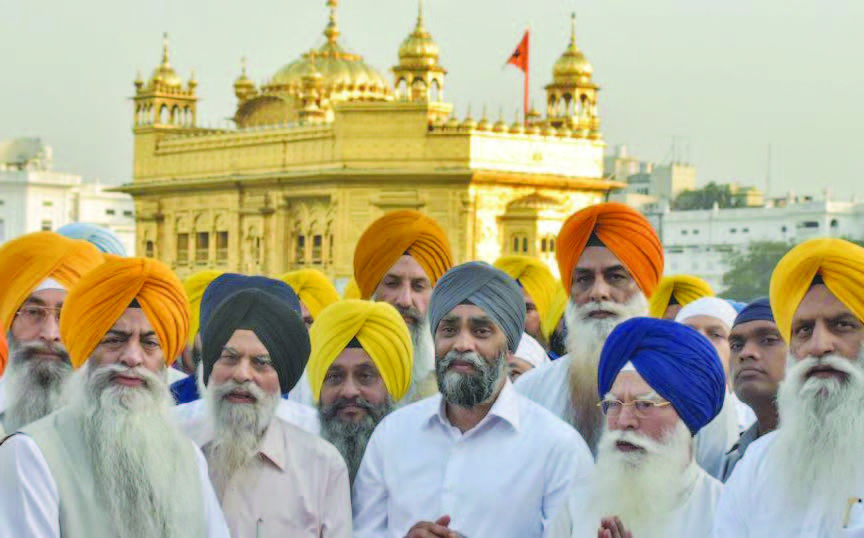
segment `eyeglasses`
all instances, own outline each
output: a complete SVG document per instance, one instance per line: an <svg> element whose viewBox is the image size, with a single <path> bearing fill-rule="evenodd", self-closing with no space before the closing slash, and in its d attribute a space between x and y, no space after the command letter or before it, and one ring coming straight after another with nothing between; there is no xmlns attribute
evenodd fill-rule
<svg viewBox="0 0 864 538"><path fill-rule="evenodd" d="M31 326L43 325L47 320L49 315L53 315L55 321L59 323L61 308L57 307L47 307L30 305L22 307L16 314L16 317L19 317L24 324Z"/></svg>
<svg viewBox="0 0 864 538"><path fill-rule="evenodd" d="M624 408L633 406L635 415L639 418L647 418L655 409L671 405L671 402L667 401L660 402L652 400L643 399L639 399L626 403L616 399L604 399L597 404L604 415L611 417L619 416Z"/></svg>

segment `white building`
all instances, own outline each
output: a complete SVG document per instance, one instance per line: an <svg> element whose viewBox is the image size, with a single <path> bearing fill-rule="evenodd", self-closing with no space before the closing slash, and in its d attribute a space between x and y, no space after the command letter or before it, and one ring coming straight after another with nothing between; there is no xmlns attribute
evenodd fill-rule
<svg viewBox="0 0 864 538"><path fill-rule="evenodd" d="M864 201L833 201L827 194L824 200L791 196L767 203L765 207L680 211L666 211L647 215L659 233L665 248L665 274L692 274L705 279L717 291L723 291L722 277L729 269L727 259L730 252L742 252L754 241L770 241L799 242L816 237L838 237L864 240Z"/></svg>
<svg viewBox="0 0 864 538"><path fill-rule="evenodd" d="M135 221L133 200L130 195L110 192L103 185L83 183L81 176L53 171L51 147L45 146L38 137L0 141L0 243L27 233L52 230L72 222L88 222L106 227L118 235L130 255L134 254Z"/></svg>
<svg viewBox="0 0 864 538"><path fill-rule="evenodd" d="M621 145L615 147L612 154L604 156L604 175L610 176L619 181L626 182L627 186L611 195L610 200L623 202L644 212L657 212L662 208L671 204L677 195L686 190L696 190L696 168L692 165L676 162L660 165L638 159L628 155L626 146Z"/></svg>

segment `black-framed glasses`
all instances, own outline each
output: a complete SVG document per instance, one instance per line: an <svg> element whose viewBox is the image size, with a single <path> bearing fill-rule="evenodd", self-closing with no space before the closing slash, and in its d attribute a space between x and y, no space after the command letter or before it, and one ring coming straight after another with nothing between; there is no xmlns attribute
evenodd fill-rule
<svg viewBox="0 0 864 538"><path fill-rule="evenodd" d="M668 401L658 401L646 399L637 399L627 403L621 401L616 399L605 399L600 401L597 405L606 416L614 417L619 415L625 407L633 407L635 415L640 418L645 418L658 409L672 404Z"/></svg>

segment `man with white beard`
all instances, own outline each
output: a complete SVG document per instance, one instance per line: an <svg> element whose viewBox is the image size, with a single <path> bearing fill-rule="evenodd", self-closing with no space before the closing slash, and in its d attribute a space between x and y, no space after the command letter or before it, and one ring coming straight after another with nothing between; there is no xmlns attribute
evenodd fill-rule
<svg viewBox="0 0 864 538"><path fill-rule="evenodd" d="M676 538L707 537L711 530L713 513L723 485L695 464L693 436L719 413L724 401L725 377L717 352L706 339L694 330L671 321L648 318L635 318L624 322L614 329L604 345L599 364L598 384L599 406L606 417L606 428L601 437L592 480L575 484L568 502L556 519L548 538L581 538L595 536L602 538L621 538L631 535L638 538Z"/></svg>
<svg viewBox="0 0 864 538"><path fill-rule="evenodd" d="M348 474L344 461L334 447L320 438L277 417L275 413L282 394L291 390L301 377L310 353L310 340L303 320L284 297L258 289L244 289L223 300L213 313L203 334L203 377L206 387L204 397L213 426L213 437L201 447L209 464L209 473L233 538L258 538L262 536L289 536L293 538L351 538L351 510Z"/></svg>
<svg viewBox="0 0 864 538"><path fill-rule="evenodd" d="M589 207L574 214L564 223L558 237L556 254L564 288L571 296L565 312L568 354L546 366L529 371L517 380L516 389L574 426L594 452L602 429L603 417L596 405L595 389L599 356L606 338L619 323L636 316L647 316L648 300L657 286L663 270L663 250L659 238L651 225L640 213L626 205L612 202ZM705 469L719 474L723 457L737 439L737 432L724 410L697 438L696 461Z"/></svg>
<svg viewBox="0 0 864 538"><path fill-rule="evenodd" d="M450 243L443 229L432 218L412 210L402 210L386 214L375 221L364 231L356 246L353 263L355 280L360 291L360 299L387 302L397 309L405 321L411 334L414 353L413 361L412 384L406 396L397 405L415 402L436 393L434 365L435 355L427 314L430 297L437 281L453 265Z"/></svg>
<svg viewBox="0 0 864 538"><path fill-rule="evenodd" d="M385 417L372 435L354 485L354 538L403 538L454 537L537 538L544 537L553 516L564 502L571 483L581 481L591 469L591 455L578 433L543 408L515 392L507 376L506 353L515 351L524 331L525 302L517 283L503 272L479 261L451 268L438 283L430 301L429 316L436 348L436 375L441 394L397 410Z"/></svg>
<svg viewBox="0 0 864 538"><path fill-rule="evenodd" d="M864 248L839 239L816 239L799 244L783 257L773 272L770 287L770 302L778 330L789 346L789 363L777 396L780 428L752 443L727 482L718 507L713 536L717 538L754 538L766 536L861 537L864 533L864 452L861 446L864 432Z"/></svg>
<svg viewBox="0 0 864 538"><path fill-rule="evenodd" d="M10 345L10 362L4 373L5 360L0 369L0 439L5 431L10 433L49 414L60 406L62 390L72 371L66 349L60 338L59 317L68 290L87 272L102 263L103 257L96 247L87 242L69 239L52 232L40 232L25 235L4 244L0 251L0 279L4 283L0 298L0 320Z"/></svg>
<svg viewBox="0 0 864 538"><path fill-rule="evenodd" d="M65 301L60 326L61 337L67 343L71 365L79 370L70 384L70 404L10 436L0 447L0 519L5 536L84 538L108 536L130 538L228 537L228 530L209 481L204 457L174 424L170 411L173 402L168 388L166 368L183 350L189 326L189 316L181 283L168 267L154 259L112 258L83 277L70 291Z"/></svg>

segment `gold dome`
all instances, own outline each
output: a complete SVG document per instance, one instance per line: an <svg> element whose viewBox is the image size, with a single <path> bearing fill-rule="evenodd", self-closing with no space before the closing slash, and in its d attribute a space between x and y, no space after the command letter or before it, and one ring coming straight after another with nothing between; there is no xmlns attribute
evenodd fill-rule
<svg viewBox="0 0 864 538"><path fill-rule="evenodd" d="M336 14L337 0L327 0L331 10L329 22L324 32L327 42L321 47L303 54L301 58L284 66L273 75L268 86L273 89L297 90L302 87L303 77L312 72L320 73L323 87L330 91L360 91L368 93L367 97L386 98L390 93L390 88L384 77L374 68L365 63L362 57L344 50L337 41L340 34L336 22Z"/></svg>
<svg viewBox="0 0 864 538"><path fill-rule="evenodd" d="M165 86L174 87L178 88L182 86L182 81L170 64L169 60L168 43L168 33L163 33L163 52L161 64L153 71L150 81L151 85L157 83L161 84Z"/></svg>
<svg viewBox="0 0 864 538"><path fill-rule="evenodd" d="M254 83L252 81L247 75L247 69L246 60L245 56L242 60L242 68L241 75L235 80L234 85L235 88L250 88L254 87Z"/></svg>
<svg viewBox="0 0 864 538"><path fill-rule="evenodd" d="M553 72L553 76L556 83L564 83L576 81L583 81L589 79L593 73L593 68L585 56L577 47L575 37L575 13L572 17L571 35L570 42L567 48L554 65Z"/></svg>
<svg viewBox="0 0 864 538"><path fill-rule="evenodd" d="M403 41L399 49L398 54L400 62L400 67L438 67L439 57L439 47L425 27L421 0L417 21L414 31Z"/></svg>

